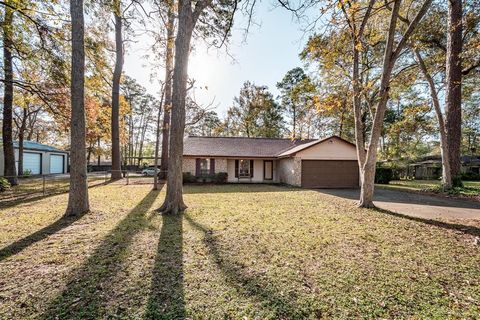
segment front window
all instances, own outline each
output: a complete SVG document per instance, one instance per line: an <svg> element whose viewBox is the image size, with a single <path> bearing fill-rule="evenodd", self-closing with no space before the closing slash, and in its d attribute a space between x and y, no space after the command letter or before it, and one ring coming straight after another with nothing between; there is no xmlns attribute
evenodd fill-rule
<svg viewBox="0 0 480 320"><path fill-rule="evenodd" d="M205 176L210 174L210 159L201 159L200 162L200 174L201 176Z"/></svg>
<svg viewBox="0 0 480 320"><path fill-rule="evenodd" d="M240 160L239 163L239 177L250 177L250 160Z"/></svg>

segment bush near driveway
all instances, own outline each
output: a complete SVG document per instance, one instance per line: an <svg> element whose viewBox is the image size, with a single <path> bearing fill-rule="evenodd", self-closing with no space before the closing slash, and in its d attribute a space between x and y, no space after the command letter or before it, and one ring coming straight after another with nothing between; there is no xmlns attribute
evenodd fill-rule
<svg viewBox="0 0 480 320"><path fill-rule="evenodd" d="M395 180L390 182L388 186L378 185L381 187L391 189L395 189L407 191L423 192L432 193L443 194L448 196L452 196L465 197L480 201L480 181L463 181L463 187L455 187L445 193L442 190L440 184L440 180Z"/></svg>
<svg viewBox="0 0 480 320"><path fill-rule="evenodd" d="M393 180L393 169L389 168L379 167L376 168L375 177L375 183L382 184L389 184L390 181Z"/></svg>
<svg viewBox="0 0 480 320"><path fill-rule="evenodd" d="M3 192L11 188L10 184L7 179L6 179L2 177L0 177L0 192Z"/></svg>

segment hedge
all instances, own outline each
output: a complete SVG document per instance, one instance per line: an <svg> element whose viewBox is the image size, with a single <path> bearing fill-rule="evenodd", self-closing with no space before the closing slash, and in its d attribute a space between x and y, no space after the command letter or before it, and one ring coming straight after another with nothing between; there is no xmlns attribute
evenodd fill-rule
<svg viewBox="0 0 480 320"><path fill-rule="evenodd" d="M228 178L228 174L225 172L220 172L215 174L211 174L202 176L195 176L193 175L189 172L184 172L183 175L183 182L186 183L209 183L222 184L226 183Z"/></svg>
<svg viewBox="0 0 480 320"><path fill-rule="evenodd" d="M389 184L389 182L393 180L394 174L393 169L389 168L378 167L376 168L375 179L375 183L382 184Z"/></svg>

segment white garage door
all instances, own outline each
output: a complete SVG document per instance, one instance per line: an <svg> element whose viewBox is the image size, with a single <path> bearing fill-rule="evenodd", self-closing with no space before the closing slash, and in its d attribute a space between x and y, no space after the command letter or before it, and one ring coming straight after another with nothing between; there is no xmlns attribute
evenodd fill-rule
<svg viewBox="0 0 480 320"><path fill-rule="evenodd" d="M62 155L50 155L50 173L53 174L64 173L63 169L64 167L64 156Z"/></svg>
<svg viewBox="0 0 480 320"><path fill-rule="evenodd" d="M37 153L32 153L24 152L23 157L23 168L24 172L29 170L31 174L41 174L41 154Z"/></svg>

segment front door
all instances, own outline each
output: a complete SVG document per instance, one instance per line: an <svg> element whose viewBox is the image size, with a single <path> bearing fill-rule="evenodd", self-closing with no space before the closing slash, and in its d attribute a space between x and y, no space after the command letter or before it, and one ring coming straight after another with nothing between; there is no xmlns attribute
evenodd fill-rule
<svg viewBox="0 0 480 320"><path fill-rule="evenodd" d="M271 160L265 160L264 163L264 180L273 180L273 161Z"/></svg>

